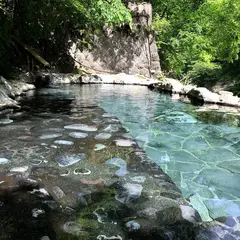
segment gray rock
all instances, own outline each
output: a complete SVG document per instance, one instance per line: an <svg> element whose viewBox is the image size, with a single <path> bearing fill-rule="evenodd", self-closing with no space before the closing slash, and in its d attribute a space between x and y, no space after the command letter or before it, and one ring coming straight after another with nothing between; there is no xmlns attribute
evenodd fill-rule
<svg viewBox="0 0 240 240"><path fill-rule="evenodd" d="M207 103L216 103L220 102L220 95L217 94L210 91L207 88L201 87L197 88L194 88L188 92L188 96L191 98L192 97L197 99L201 101L203 101Z"/></svg>
<svg viewBox="0 0 240 240"><path fill-rule="evenodd" d="M158 89L164 91L172 92L173 93L182 93L183 89L183 84L179 81L175 79L169 78L165 78L164 80L159 82L157 86Z"/></svg>

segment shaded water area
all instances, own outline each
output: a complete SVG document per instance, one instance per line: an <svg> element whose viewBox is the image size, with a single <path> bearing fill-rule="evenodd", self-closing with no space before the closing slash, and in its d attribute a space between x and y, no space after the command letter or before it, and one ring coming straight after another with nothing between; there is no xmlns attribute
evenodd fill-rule
<svg viewBox="0 0 240 240"><path fill-rule="evenodd" d="M224 216L240 217L239 206L239 159L238 144L240 136L239 128L220 123L216 124L206 123L206 117L196 112L197 107L172 100L169 96L149 91L146 87L105 85L82 86L74 85L53 88L39 89L34 95L30 95L22 100L22 110L11 115L11 121L1 121L0 130L0 217L1 239L113 239L212 239L197 236L199 232L196 226L192 223L200 220L197 213L193 211L182 197L178 187L194 207L198 209L203 219L208 220ZM231 217L233 227L232 234L239 229L235 227L237 219ZM225 228L223 236L229 232Z"/></svg>

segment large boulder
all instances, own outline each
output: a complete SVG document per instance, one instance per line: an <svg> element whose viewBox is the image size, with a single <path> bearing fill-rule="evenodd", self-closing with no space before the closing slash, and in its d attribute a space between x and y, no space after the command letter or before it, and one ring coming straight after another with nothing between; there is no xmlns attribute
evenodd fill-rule
<svg viewBox="0 0 240 240"><path fill-rule="evenodd" d="M216 103L220 102L220 95L217 94L210 91L207 88L201 87L197 88L195 88L191 89L188 93L188 95L190 98L194 98L201 101L208 103Z"/></svg>
<svg viewBox="0 0 240 240"><path fill-rule="evenodd" d="M159 82L157 86L158 89L163 91L167 91L173 93L182 93L184 85L183 87L183 84L181 82L175 79L169 78L165 78L164 81Z"/></svg>
<svg viewBox="0 0 240 240"><path fill-rule="evenodd" d="M233 93L228 91L219 91L220 97L220 103L224 105L236 106L240 106L240 100L237 96L233 96Z"/></svg>

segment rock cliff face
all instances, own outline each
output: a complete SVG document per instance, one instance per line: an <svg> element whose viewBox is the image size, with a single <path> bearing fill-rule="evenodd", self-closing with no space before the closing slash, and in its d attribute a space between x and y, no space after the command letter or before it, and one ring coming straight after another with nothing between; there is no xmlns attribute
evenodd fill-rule
<svg viewBox="0 0 240 240"><path fill-rule="evenodd" d="M156 43L153 35L146 30L152 23L152 8L151 4L145 3L128 3L128 7L132 11L134 28L137 29L135 33L128 33L125 31L113 31L110 29L105 29L105 32L95 37L92 50L85 50L81 51L77 48L77 44L73 43L70 49L70 54L76 61L76 67L83 66L92 69L97 72L105 72L116 73L123 72L129 74L141 74L147 76L157 75L161 73L159 58Z"/></svg>

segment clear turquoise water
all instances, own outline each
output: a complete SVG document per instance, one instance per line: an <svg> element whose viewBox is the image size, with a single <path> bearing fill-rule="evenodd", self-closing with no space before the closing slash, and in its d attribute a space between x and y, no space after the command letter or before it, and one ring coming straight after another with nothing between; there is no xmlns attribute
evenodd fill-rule
<svg viewBox="0 0 240 240"><path fill-rule="evenodd" d="M146 152L149 157L160 166L174 181L191 203L200 213L203 219L206 220L223 216L239 216L240 214L240 149L240 128L233 125L237 125L239 120L234 118L231 122L223 113L216 114L212 113L209 114L197 112L198 108L192 105L173 100L169 96L150 91L143 87L115 86L106 86L99 92L101 96L97 97L99 105L109 112L117 116L124 126Z"/></svg>

